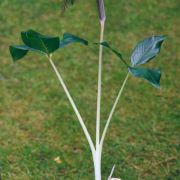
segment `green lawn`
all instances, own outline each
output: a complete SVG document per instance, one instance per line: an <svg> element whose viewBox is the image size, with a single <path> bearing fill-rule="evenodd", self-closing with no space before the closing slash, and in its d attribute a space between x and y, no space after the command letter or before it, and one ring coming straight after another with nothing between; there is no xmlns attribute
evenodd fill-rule
<svg viewBox="0 0 180 180"><path fill-rule="evenodd" d="M61 13L59 0L48 1L44 0L1 0L0 5L0 122L0 173L3 180L94 180L93 167L91 155L88 145L75 115L47 60L43 57L36 54L28 54L24 60L13 65L8 49L9 44L20 42L20 32L32 28L44 34L61 36L65 32L73 33L92 41L98 41L99 35L99 26L95 4L95 0L88 1L80 0L62 16ZM179 69L180 45L178 37L180 30L179 21L180 13L178 0L149 0L145 1L137 0L106 0L107 20L105 35L105 39L110 42L112 46L122 52L127 62L132 49L138 41L153 34L162 35L168 35L158 58L147 65L159 67L163 73L160 91L154 88L144 81L132 77L129 79L121 100L117 108L105 142L102 166L103 180L108 176L113 165L116 164L115 177L120 177L124 180L180 180L179 141L180 98L179 93L180 86L179 79ZM88 48L81 45L72 45L67 48L58 51L54 57L56 65L63 75L65 81L94 139L95 131L96 100L98 57L98 50L94 47ZM105 50L103 66L102 127L105 123L114 100L127 71L117 57ZM54 162L55 157L60 157L61 163Z"/></svg>

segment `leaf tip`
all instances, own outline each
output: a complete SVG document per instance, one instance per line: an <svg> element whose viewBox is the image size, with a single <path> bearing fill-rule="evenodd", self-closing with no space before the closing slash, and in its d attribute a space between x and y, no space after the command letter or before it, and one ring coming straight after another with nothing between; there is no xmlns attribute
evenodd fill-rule
<svg viewBox="0 0 180 180"><path fill-rule="evenodd" d="M161 47L161 46L163 42L166 38L166 36L162 35L153 35L141 41L137 44L133 50L132 54L131 55L131 64L134 66L136 66L147 63L148 62L154 58L159 54Z"/></svg>
<svg viewBox="0 0 180 180"><path fill-rule="evenodd" d="M12 59L14 63L16 61L13 55L13 46L11 44L9 47L9 51Z"/></svg>

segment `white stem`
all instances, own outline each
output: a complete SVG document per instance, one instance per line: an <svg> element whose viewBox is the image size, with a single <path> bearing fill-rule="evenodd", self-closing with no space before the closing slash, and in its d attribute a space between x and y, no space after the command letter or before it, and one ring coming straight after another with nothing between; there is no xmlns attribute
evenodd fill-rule
<svg viewBox="0 0 180 180"><path fill-rule="evenodd" d="M71 104L76 114L82 128L89 144L90 148L92 152L93 156L95 156L95 148L89 133L80 114L70 94L61 76L56 67L51 58L51 56L47 58L49 59L51 65L57 76L57 77L61 84Z"/></svg>
<svg viewBox="0 0 180 180"><path fill-rule="evenodd" d="M101 103L101 91L102 75L102 59L103 51L103 47L104 46L100 45L99 50L99 59L98 74L98 86L97 101L97 109L96 124L96 149L99 145L100 137L100 119ZM103 20L103 23L101 23L100 41L101 42L103 42L104 32L104 24L105 24Z"/></svg>
<svg viewBox="0 0 180 180"><path fill-rule="evenodd" d="M110 113L104 129L103 132L100 143L100 153L102 153L102 149L106 133L107 133L107 130L111 121L112 117L117 105L122 94L124 88L129 76L129 72L126 76L126 77L121 87L117 97L115 101L111 111Z"/></svg>
<svg viewBox="0 0 180 180"><path fill-rule="evenodd" d="M101 160L99 150L97 152L97 149L94 157L94 161L95 175L95 180L101 180Z"/></svg>
<svg viewBox="0 0 180 180"><path fill-rule="evenodd" d="M98 74L98 85L97 102L97 107L96 124L96 154L94 158L95 174L95 180L101 180L101 163L100 146L100 121L101 103L101 93L102 75L102 61L103 51L103 47L104 46L100 45L99 50L99 57ZM100 42L103 42L104 37L104 33L105 19L104 21L100 21L101 28L100 33Z"/></svg>
<svg viewBox="0 0 180 180"><path fill-rule="evenodd" d="M108 178L108 180L111 180L113 174L115 169L115 165L114 165Z"/></svg>

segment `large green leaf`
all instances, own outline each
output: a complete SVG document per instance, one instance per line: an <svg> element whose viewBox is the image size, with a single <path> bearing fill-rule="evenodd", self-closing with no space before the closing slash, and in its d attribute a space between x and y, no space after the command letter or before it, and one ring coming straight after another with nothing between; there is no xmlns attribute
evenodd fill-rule
<svg viewBox="0 0 180 180"><path fill-rule="evenodd" d="M104 42L100 43L100 44L109 49L113 52L122 60L123 60L121 53L120 53L111 47L108 42ZM99 44L99 43L98 42L98 44Z"/></svg>
<svg viewBox="0 0 180 180"><path fill-rule="evenodd" d="M130 73L134 76L139 78L143 78L148 81L154 86L158 88L160 87L160 82L161 74L160 70L156 69L141 68L137 68L129 67L128 69Z"/></svg>
<svg viewBox="0 0 180 180"><path fill-rule="evenodd" d="M138 65L143 64L154 58L160 51L161 45L164 40L165 40L165 36L153 36L146 39L145 39L137 44L132 53L131 58L131 62L133 66L134 66Z"/></svg>
<svg viewBox="0 0 180 180"><path fill-rule="evenodd" d="M72 43L76 43L76 42L80 43L84 45L88 45L88 41L79 37L68 33L64 33L63 38L60 42L60 48L64 47Z"/></svg>
<svg viewBox="0 0 180 180"><path fill-rule="evenodd" d="M33 30L29 30L25 32L20 33L22 34L21 35L23 41L25 45L33 49L35 49L41 51L43 53L48 54L48 55L52 53L59 48L60 41L59 37L51 37L43 35Z"/></svg>
<svg viewBox="0 0 180 180"><path fill-rule="evenodd" d="M9 48L11 56L12 56L14 62L21 59L22 58L29 52L27 51L31 51L43 54L46 54L44 53L43 52L36 49L31 48L25 45L11 45Z"/></svg>
<svg viewBox="0 0 180 180"><path fill-rule="evenodd" d="M29 50L27 46L19 45L11 45L9 48L11 56L12 56L14 62L22 58L27 54Z"/></svg>
<svg viewBox="0 0 180 180"><path fill-rule="evenodd" d="M11 55L14 61L16 61L24 57L28 52L29 51L37 52L42 54L49 55L53 53L55 51L60 48L62 48L72 43L78 42L84 45L88 45L88 41L86 41L86 40L71 34L65 33L62 40L59 39L59 37L51 37L43 35L33 30L29 30L25 32L20 33L23 41L25 45L12 45L9 47Z"/></svg>
<svg viewBox="0 0 180 180"><path fill-rule="evenodd" d="M122 53L120 53L116 50L111 47L108 42L102 42L100 43L96 43L94 44L99 44L107 48L112 51L115 55L119 57L122 62L127 66L129 67L129 66L123 58L121 54Z"/></svg>

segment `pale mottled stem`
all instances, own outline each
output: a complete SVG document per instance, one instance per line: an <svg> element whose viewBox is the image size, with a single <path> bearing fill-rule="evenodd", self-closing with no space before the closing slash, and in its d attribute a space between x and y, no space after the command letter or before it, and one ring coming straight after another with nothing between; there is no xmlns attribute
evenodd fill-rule
<svg viewBox="0 0 180 180"><path fill-rule="evenodd" d="M114 165L109 176L107 180L111 180L113 174L115 169L115 165Z"/></svg>
<svg viewBox="0 0 180 180"><path fill-rule="evenodd" d="M95 167L95 179L97 180L101 180L101 164L100 147L100 121L101 105L101 91L102 75L102 66L103 46L100 45L99 50L99 57L98 74L98 85L97 102L97 108L96 125L96 153L94 161ZM100 38L100 42L103 42L104 36L104 31L105 21L100 21L101 27Z"/></svg>
<svg viewBox="0 0 180 180"><path fill-rule="evenodd" d="M89 144L91 150L94 157L95 152L95 148L89 133L80 114L70 94L68 89L67 88L60 74L51 58L51 56L48 57L48 58L52 67L55 72L57 77L60 82L60 83L62 86L71 104L77 117L82 128Z"/></svg>
<svg viewBox="0 0 180 180"><path fill-rule="evenodd" d="M96 124L96 149L99 145L100 137L100 118L101 102L101 91L102 75L102 60L103 50L103 46L100 45L99 50L99 59L98 74L98 87L97 102L97 109ZM101 25L100 41L101 42L103 42L104 32L104 24Z"/></svg>
<svg viewBox="0 0 180 180"><path fill-rule="evenodd" d="M107 133L107 130L111 121L113 115L117 105L119 101L122 94L124 88L129 76L129 72L126 76L126 77L121 87L117 97L114 103L110 113L104 129L103 132L100 143L100 153L102 153L102 149L106 133Z"/></svg>

